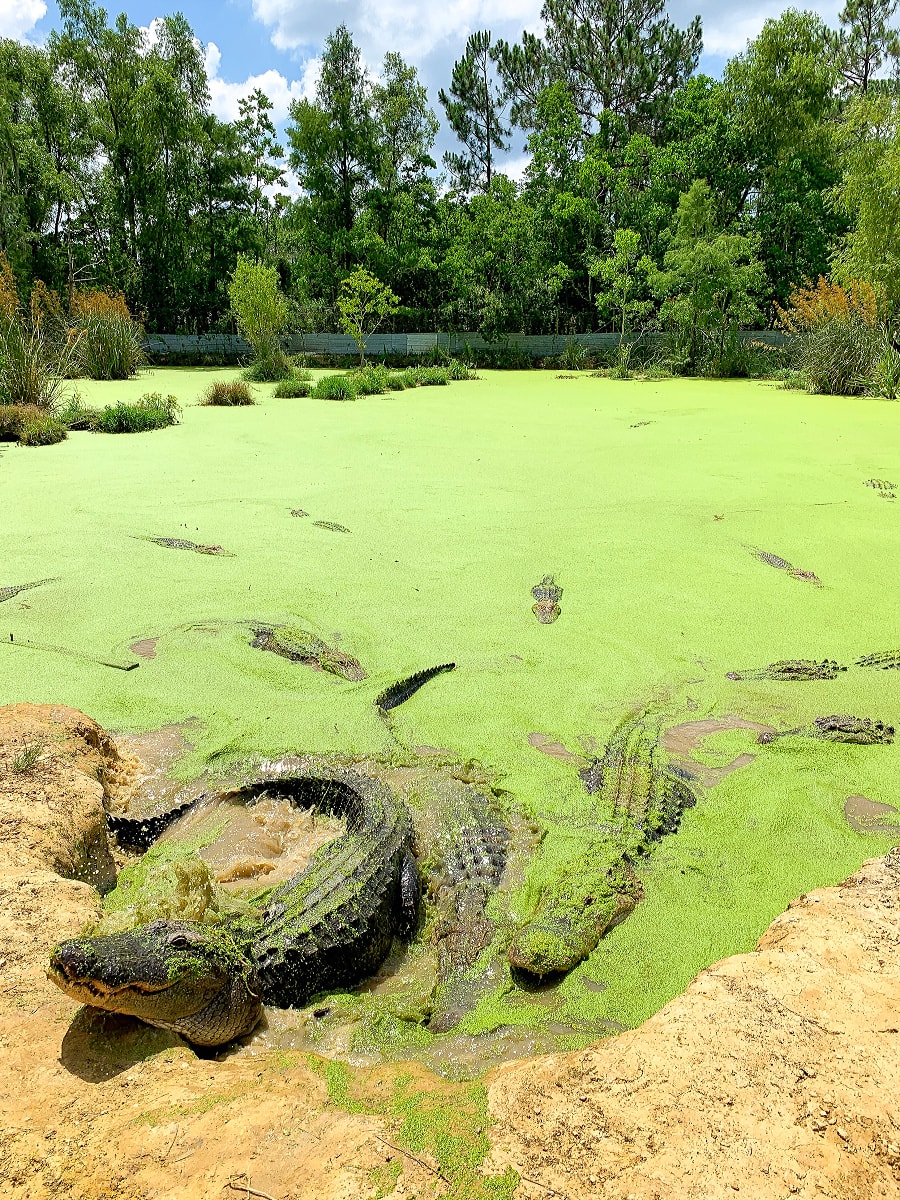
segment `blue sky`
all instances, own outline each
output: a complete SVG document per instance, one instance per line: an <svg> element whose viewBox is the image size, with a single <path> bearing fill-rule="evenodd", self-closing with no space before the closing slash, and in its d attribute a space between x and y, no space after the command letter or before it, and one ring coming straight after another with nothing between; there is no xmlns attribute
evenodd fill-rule
<svg viewBox="0 0 900 1200"><path fill-rule="evenodd" d="M325 36L342 21L348 25L370 66L376 70L386 50L397 50L418 67L438 115L437 89L448 84L453 62L460 55L469 32L490 27L494 35L515 41L525 27L538 31L541 0L378 0L171 0L126 0L106 6L113 16L123 10L133 22L148 27L154 18L181 10L207 51L213 108L221 117L231 119L237 115L237 99L258 84L275 101L278 124L283 124L290 98L311 93L315 82L316 58ZM727 57L741 50L768 17L776 16L790 5L774 0L674 0L669 6L669 17L682 26L698 11L703 19L705 48L701 69L719 75ZM0 35L41 43L60 19L55 0L0 0ZM815 8L830 24L836 24L839 0L818 0L804 7ZM452 145L452 136L442 131L438 151ZM513 145L513 160L521 151L521 145Z"/></svg>

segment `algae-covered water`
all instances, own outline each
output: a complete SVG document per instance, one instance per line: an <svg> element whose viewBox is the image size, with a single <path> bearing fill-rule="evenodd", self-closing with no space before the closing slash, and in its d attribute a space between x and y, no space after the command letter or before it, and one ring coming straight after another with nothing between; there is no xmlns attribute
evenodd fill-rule
<svg viewBox="0 0 900 1200"><path fill-rule="evenodd" d="M300 752L399 758L440 749L444 761L477 759L515 820L535 821L548 831L502 904L510 919L525 919L549 870L578 849L591 810L578 771L628 712L649 708L667 727L726 716L786 730L828 713L849 712L900 725L900 672L853 666L862 654L900 649L900 502L866 480L900 481L900 409L868 398L815 397L756 382L560 380L547 373L486 373L482 380L343 402L272 398L272 386L256 385L256 408L203 408L195 403L209 382L235 372L159 369L126 383L78 383L84 402L96 406L154 391L176 394L184 408L180 426L130 437L77 433L56 447L10 449L0 457L0 587L53 578L0 604L0 702L56 702L80 707L111 730L138 732L189 719L192 750L177 767L184 780L242 758ZM793 895L840 879L899 839L888 830L860 833L844 816L848 796L896 806L900 746L846 746L793 737L758 746L755 728L724 724L679 756L696 764L698 803L639 869L645 899L564 982L529 999L501 979L463 1024L465 1035L522 1024L582 1030L582 1039L644 1020L713 960L747 949ZM253 629L265 624L301 627L360 662L368 677L357 683L252 647ZM787 658L834 659L850 668L829 682L734 681L725 675ZM390 729L371 702L386 685L420 668L456 662L393 712ZM563 592L555 624L535 620L531 588L551 572ZM180 538L228 551L220 555L165 548L150 537ZM754 556L754 549L776 556L821 581L792 575ZM743 754L745 766L718 772Z"/></svg>

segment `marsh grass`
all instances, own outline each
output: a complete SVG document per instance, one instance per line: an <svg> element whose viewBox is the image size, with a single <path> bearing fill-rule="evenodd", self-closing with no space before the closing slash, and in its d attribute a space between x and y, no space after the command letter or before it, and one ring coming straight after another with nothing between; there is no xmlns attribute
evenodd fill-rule
<svg viewBox="0 0 900 1200"><path fill-rule="evenodd" d="M336 401L351 401L357 398L357 392L355 382L351 375L332 375L323 377L310 391L310 397Z"/></svg>
<svg viewBox="0 0 900 1200"><path fill-rule="evenodd" d="M74 345L74 353L80 374L96 380L123 380L131 377L147 363L143 347L143 329L128 310L123 294L93 289L73 293L70 318L77 335Z"/></svg>
<svg viewBox="0 0 900 1200"><path fill-rule="evenodd" d="M135 402L122 402L100 409L85 408L77 398L70 401L60 409L57 418L64 428L114 434L144 432L162 428L178 423L180 408L177 398L173 395L163 396L159 393L148 393Z"/></svg>
<svg viewBox="0 0 900 1200"><path fill-rule="evenodd" d="M255 403L251 390L246 382L239 380L233 381L215 381L206 390L201 399L201 404L205 406L247 406Z"/></svg>
<svg viewBox="0 0 900 1200"><path fill-rule="evenodd" d="M68 427L54 411L38 406L25 404L23 405L0 405L0 441L18 441L21 445L34 446L54 444L66 439Z"/></svg>
<svg viewBox="0 0 900 1200"><path fill-rule="evenodd" d="M12 762L11 769L14 774L25 774L31 771L40 761L46 747L44 741L37 741L26 744L21 753Z"/></svg>
<svg viewBox="0 0 900 1200"><path fill-rule="evenodd" d="M308 379L297 378L297 376L280 381L275 388L273 394L276 398L299 398L308 397L310 393L312 385Z"/></svg>

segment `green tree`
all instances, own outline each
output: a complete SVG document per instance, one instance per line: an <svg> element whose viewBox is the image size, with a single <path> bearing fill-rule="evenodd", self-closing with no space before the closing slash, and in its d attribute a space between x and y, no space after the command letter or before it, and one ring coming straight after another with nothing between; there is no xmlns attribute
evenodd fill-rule
<svg viewBox="0 0 900 1200"><path fill-rule="evenodd" d="M897 10L899 0L847 0L839 16L838 56L839 68L847 91L852 94L865 94L880 68L887 62L896 62L900 56L900 33L889 25Z"/></svg>
<svg viewBox="0 0 900 1200"><path fill-rule="evenodd" d="M419 189L427 179L427 172L436 166L431 151L439 129L439 122L428 104L426 88L420 83L416 68L406 63L398 53L390 52L384 58L381 79L372 87L371 104L375 124L376 154L376 174L379 186L391 195L402 189Z"/></svg>
<svg viewBox="0 0 900 1200"><path fill-rule="evenodd" d="M524 32L520 44L497 43L497 56L507 88L515 100L512 118L526 129L537 127L537 100L544 88L558 80L565 82L587 131L595 130L607 112L622 116L626 133L655 130L666 112L671 94L695 72L702 46L702 29L699 15L682 31L664 16L665 0L545 0L540 14L544 25L544 37Z"/></svg>
<svg viewBox="0 0 900 1200"><path fill-rule="evenodd" d="M601 320L617 314L621 344L624 339L630 319L643 320L653 312L653 300L639 295L642 290L646 291L647 281L655 269L651 258L641 252L641 239L638 233L629 229L616 229L614 236L614 255L594 261L590 272L602 285L594 298Z"/></svg>
<svg viewBox="0 0 900 1200"><path fill-rule="evenodd" d="M285 172L278 162L284 155L284 149L278 142L276 129L270 115L274 107L272 102L259 88L255 88L249 97L238 99L240 117L235 127L245 156L245 169L249 184L249 198L253 219L259 229L261 249L269 244L271 224L276 210L275 202L270 196L271 188L284 184Z"/></svg>
<svg viewBox="0 0 900 1200"><path fill-rule="evenodd" d="M385 318L399 311L400 301L391 289L364 268L358 267L342 281L337 304L341 326L346 333L353 337L358 346L360 354L360 366L365 366L365 339L375 332Z"/></svg>
<svg viewBox="0 0 900 1200"><path fill-rule="evenodd" d="M228 288L231 309L239 331L254 348L256 360L251 369L254 377L260 379L281 379L291 374L291 367L281 348L280 336L287 325L289 317L288 303L280 290L278 273L276 268L253 262L244 255L239 255Z"/></svg>
<svg viewBox="0 0 900 1200"><path fill-rule="evenodd" d="M834 275L842 282L863 279L876 285L882 294L889 315L895 319L900 313L900 101L887 97L870 97L859 98L850 108L842 133L842 148L846 165L843 177L833 194L836 205L851 223L849 231L835 252Z"/></svg>
<svg viewBox="0 0 900 1200"><path fill-rule="evenodd" d="M377 168L376 128L371 106L371 87L359 50L346 27L342 25L326 39L323 51L321 72L314 101L301 100L292 102L287 135L291 148L290 163L325 222L348 233L362 207Z"/></svg>
<svg viewBox="0 0 900 1200"><path fill-rule="evenodd" d="M497 75L496 67L497 51L489 31L478 31L468 38L463 57L454 63L449 94L443 88L439 92L439 99L444 108L448 122L465 149L465 154L446 153L443 158L459 191L468 192L478 188L489 192L494 175L495 154L508 150L509 128L504 125L507 95Z"/></svg>
<svg viewBox="0 0 900 1200"><path fill-rule="evenodd" d="M729 334L761 318L758 299L766 284L764 268L757 255L757 239L720 231L716 226L714 199L706 181L696 180L680 198L671 247L665 254L663 270L651 273L651 286L662 301L660 315L662 322L675 332L678 356L688 369L695 370L706 357L722 357Z"/></svg>

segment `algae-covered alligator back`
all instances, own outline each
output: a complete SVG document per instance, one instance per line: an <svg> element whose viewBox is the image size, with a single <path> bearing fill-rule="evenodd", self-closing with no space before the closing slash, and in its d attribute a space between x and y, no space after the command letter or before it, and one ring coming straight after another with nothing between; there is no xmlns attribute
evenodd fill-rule
<svg viewBox="0 0 900 1200"><path fill-rule="evenodd" d="M774 731L763 731L756 740L761 744L770 743L783 737L796 736L804 736L832 742L865 745L892 744L895 730L893 726L867 718L861 718L846 714L834 714L815 718L811 725L778 732Z"/></svg>
<svg viewBox="0 0 900 1200"><path fill-rule="evenodd" d="M595 833L589 834L583 847L543 892L535 914L518 932L506 952L513 967L540 978L570 970L590 954L606 931L629 914L641 897L641 887L632 867L635 860L651 851L654 841L677 828L683 810L696 802L687 783L668 769L658 745L659 725L639 717L623 724L612 735L602 757L580 772L587 789L596 798Z"/></svg>
<svg viewBox="0 0 900 1200"><path fill-rule="evenodd" d="M366 678L366 672L356 659L335 647L328 644L311 632L296 627L284 626L256 626L254 630L253 647L273 652L291 661L301 662L317 666L322 670L355 682Z"/></svg>

